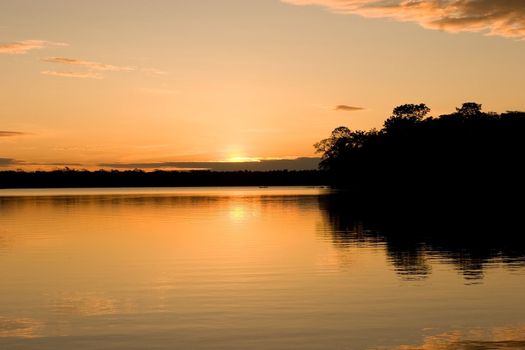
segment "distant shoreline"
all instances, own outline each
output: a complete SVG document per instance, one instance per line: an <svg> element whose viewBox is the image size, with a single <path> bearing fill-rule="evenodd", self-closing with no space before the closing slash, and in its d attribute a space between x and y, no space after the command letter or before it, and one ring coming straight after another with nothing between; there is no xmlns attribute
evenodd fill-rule
<svg viewBox="0 0 525 350"><path fill-rule="evenodd" d="M329 181L325 172L317 170L298 170L258 171L228 171L224 172L204 171L163 171L159 170L150 172L139 170L120 171L114 170L110 171L102 170L94 171L65 169L63 170L26 172L22 171L0 171L0 189L47 189L56 188L60 189L67 188L135 188L188 187L243 187L247 186L254 187L281 186L329 186Z"/></svg>

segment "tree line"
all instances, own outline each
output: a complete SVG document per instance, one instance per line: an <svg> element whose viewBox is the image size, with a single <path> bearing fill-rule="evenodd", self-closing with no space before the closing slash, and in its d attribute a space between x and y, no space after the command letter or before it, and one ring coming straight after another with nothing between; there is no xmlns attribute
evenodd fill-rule
<svg viewBox="0 0 525 350"><path fill-rule="evenodd" d="M319 186L328 184L324 173L316 170L292 171L283 170L279 171L229 171L224 172L208 171L165 171L159 170L150 172L146 172L138 169L126 171L113 171L100 170L94 171L70 169L69 168L51 171L35 171L31 172L17 171L0 171L0 188L59 188L90 187L186 187L213 186L290 186L294 185L311 186Z"/></svg>
<svg viewBox="0 0 525 350"><path fill-rule="evenodd" d="M430 116L430 108L424 104L406 104L394 108L391 116L386 119L381 129L373 129L368 131L352 130L344 126L336 128L329 137L315 144L316 151L322 154L321 169L326 171L333 186L345 189L357 199L378 204L385 203L390 206L397 203L414 207L419 203L427 205L435 203L461 207L479 200L484 203L493 200L522 202L524 191L525 112L509 111L504 113L484 112L480 103L467 102L452 113L436 117Z"/></svg>

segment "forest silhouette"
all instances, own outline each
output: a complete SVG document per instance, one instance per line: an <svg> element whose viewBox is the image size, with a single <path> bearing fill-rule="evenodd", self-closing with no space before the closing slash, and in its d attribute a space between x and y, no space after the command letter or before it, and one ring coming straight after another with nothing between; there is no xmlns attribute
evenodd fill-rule
<svg viewBox="0 0 525 350"><path fill-rule="evenodd" d="M457 211L461 213L475 209L497 209L514 210L522 207L524 188L523 158L525 149L525 112L510 111L503 113L483 112L480 104L469 102L457 108L455 112L437 117L429 116L430 110L425 104L405 104L395 108L380 130L353 131L346 127L337 127L329 137L315 144L317 151L322 154L321 169L327 172L329 181L334 187L344 189L359 206L369 206L380 211L410 211L425 213L431 210Z"/></svg>
<svg viewBox="0 0 525 350"><path fill-rule="evenodd" d="M32 172L16 171L6 171L0 172L0 188L94 188L99 187L103 188L120 187L192 187L215 186L324 186L327 182L324 172L316 170L296 170L290 171L286 170L264 171L211 171L207 170L173 171L156 170L149 172L138 169L122 171L112 170L100 170L94 171L70 169L69 168L51 171L36 171Z"/></svg>

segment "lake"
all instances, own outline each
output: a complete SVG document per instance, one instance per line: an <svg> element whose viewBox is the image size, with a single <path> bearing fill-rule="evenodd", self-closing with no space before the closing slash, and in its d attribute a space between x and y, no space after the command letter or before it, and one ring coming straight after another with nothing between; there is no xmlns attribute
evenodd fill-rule
<svg viewBox="0 0 525 350"><path fill-rule="evenodd" d="M405 349L525 349L525 251L522 239L507 239L506 228L496 226L489 238L478 239L477 231L459 239L454 227L436 232L431 221L427 227L384 229L353 216L334 197L334 191L322 188L285 187L281 188L212 188L0 190L0 348L8 350L115 349Z"/></svg>

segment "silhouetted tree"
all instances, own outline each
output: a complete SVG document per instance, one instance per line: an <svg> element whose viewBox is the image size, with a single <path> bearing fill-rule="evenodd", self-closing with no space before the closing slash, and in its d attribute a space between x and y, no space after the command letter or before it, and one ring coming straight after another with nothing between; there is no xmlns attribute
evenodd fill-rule
<svg viewBox="0 0 525 350"><path fill-rule="evenodd" d="M403 128L417 123L422 121L431 110L424 104L406 104L394 108L393 112L391 117L386 120L384 124L384 128L386 131L401 127Z"/></svg>
<svg viewBox="0 0 525 350"><path fill-rule="evenodd" d="M457 113L463 116L469 117L470 116L476 116L481 114L482 106L483 105L472 102L466 102L468 103L463 103L462 107L458 108L456 108Z"/></svg>
<svg viewBox="0 0 525 350"><path fill-rule="evenodd" d="M335 170L342 175L348 170L350 165L349 160L355 160L359 159L364 161L366 157L364 158L369 147L378 134L377 130L372 130L368 132L358 130L352 131L346 127L339 127L334 129L330 137L322 140L314 145L317 153L322 153L322 158L320 164L320 169L333 171Z"/></svg>
<svg viewBox="0 0 525 350"><path fill-rule="evenodd" d="M481 104L468 101L451 114L437 117L427 117L431 110L424 104L408 104L396 107L381 130L353 131L345 127L336 128L330 137L315 145L318 152L323 153L321 168L328 171L333 185L353 190L357 195L374 197L386 204L396 201L407 202L411 205L432 201L446 205L464 206L478 198L483 202L493 197L503 201L510 198L519 199L521 194L525 194L524 172L520 161L525 155L525 112L485 113L481 110Z"/></svg>

